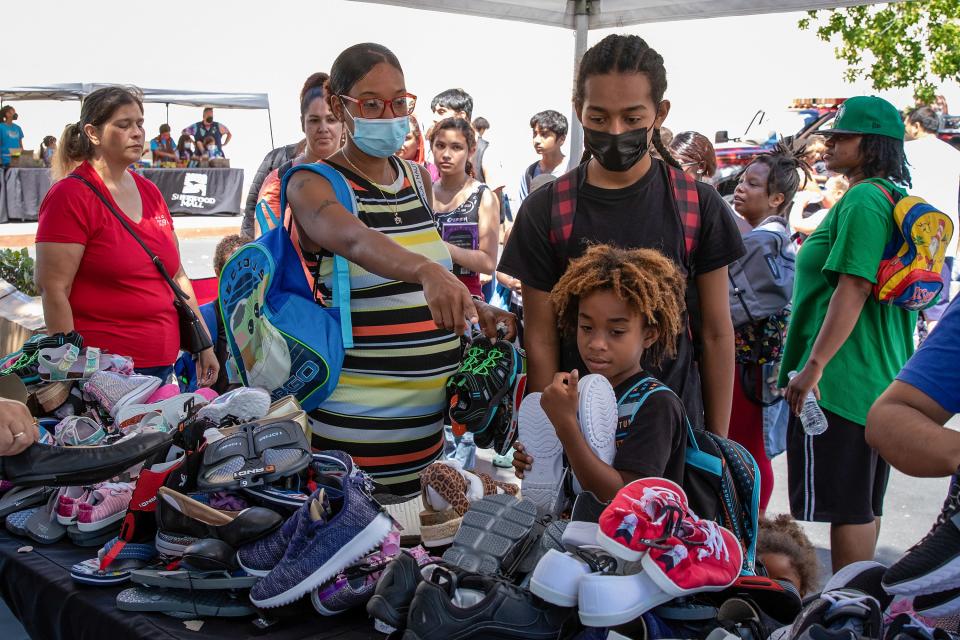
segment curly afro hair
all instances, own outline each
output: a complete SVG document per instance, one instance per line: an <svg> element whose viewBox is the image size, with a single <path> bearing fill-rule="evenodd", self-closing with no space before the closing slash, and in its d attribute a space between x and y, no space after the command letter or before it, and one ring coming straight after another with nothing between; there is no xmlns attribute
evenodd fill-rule
<svg viewBox="0 0 960 640"><path fill-rule="evenodd" d="M767 553L779 553L789 558L800 578L799 592L803 596L817 590L819 567L815 548L798 523L788 514L781 514L772 519L760 518L756 553L758 557Z"/></svg>
<svg viewBox="0 0 960 640"><path fill-rule="evenodd" d="M583 256L570 262L566 271L551 292L550 299L558 315L558 325L561 331L568 334L575 334L578 326L579 300L597 291L611 291L644 319L647 325L658 330L658 337L644 355L654 365L658 365L664 357L673 357L676 352L676 339L683 329L685 306L685 279L675 264L658 251L650 249L623 249L608 245L595 245L588 248Z"/></svg>

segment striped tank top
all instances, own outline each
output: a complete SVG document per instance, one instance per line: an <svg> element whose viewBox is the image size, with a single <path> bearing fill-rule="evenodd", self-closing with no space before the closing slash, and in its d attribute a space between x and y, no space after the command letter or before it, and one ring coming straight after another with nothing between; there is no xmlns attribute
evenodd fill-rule
<svg viewBox="0 0 960 640"><path fill-rule="evenodd" d="M441 455L443 446L442 431L446 381L459 365L460 345L458 336L435 326L420 285L386 279L350 263L351 307L355 348L346 351L339 384L322 406L310 413L314 448L345 450L387 492L408 497L419 492L419 472ZM345 176L356 196L359 220L408 249L452 269L451 258L437 231L419 173L411 163L390 158L400 176L392 186L375 185L347 168L331 164ZM332 259L323 258L315 269L324 289L332 289Z"/></svg>

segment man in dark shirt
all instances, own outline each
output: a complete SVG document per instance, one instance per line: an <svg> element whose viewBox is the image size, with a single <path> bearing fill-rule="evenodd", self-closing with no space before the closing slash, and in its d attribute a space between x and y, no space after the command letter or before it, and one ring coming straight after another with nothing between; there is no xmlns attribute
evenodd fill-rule
<svg viewBox="0 0 960 640"><path fill-rule="evenodd" d="M676 357L663 362L660 367L646 366L650 373L665 383L682 398L691 421L698 426L704 426L704 410L701 391L698 349L690 330L699 338L699 281L703 276L722 269L721 294L727 299L726 267L743 254L743 243L731 214L714 188L704 183L696 183L700 212L699 238L692 253L687 256L683 231L663 162L651 159L648 171L632 185L617 190L591 185L587 178L589 168L583 167L572 233L564 255L560 256L550 240L551 214L554 192L551 188L539 189L524 200L497 269L521 281L526 308L529 291L536 299L541 292L544 298L560 278L571 260L581 256L589 244L610 244L623 248L651 248L660 251L688 273L688 329L679 337ZM550 382L555 371L586 370L572 338L560 339L554 327L525 315L525 334L551 332L554 344L554 360L540 363L535 345L529 345L530 371L530 388L535 391ZM708 421L707 426L717 433L725 433L728 424Z"/></svg>

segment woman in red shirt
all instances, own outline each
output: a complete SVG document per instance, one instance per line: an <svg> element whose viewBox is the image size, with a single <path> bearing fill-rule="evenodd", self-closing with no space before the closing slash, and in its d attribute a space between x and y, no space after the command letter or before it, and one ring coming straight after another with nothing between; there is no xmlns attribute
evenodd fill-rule
<svg viewBox="0 0 960 640"><path fill-rule="evenodd" d="M88 186L76 179L61 179L53 186L41 204L36 242L36 277L41 293L48 333L78 331L89 345L114 353L132 357L138 372L168 378L178 354L180 341L178 315L173 306L173 292L143 249ZM141 239L158 257L187 295L197 317L201 317L190 282L181 266L178 243L166 203L155 185L127 168L142 156L145 138L142 103L137 95L123 87L107 87L91 93L83 103L80 121L65 128L52 166L55 180L72 173L87 180L125 216ZM206 386L216 381L219 367L212 348L199 353L198 376Z"/></svg>

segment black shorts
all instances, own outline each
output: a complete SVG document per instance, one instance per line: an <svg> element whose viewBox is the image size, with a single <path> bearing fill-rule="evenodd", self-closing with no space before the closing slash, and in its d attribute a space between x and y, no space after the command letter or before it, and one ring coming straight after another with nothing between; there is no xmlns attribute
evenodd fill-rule
<svg viewBox="0 0 960 640"><path fill-rule="evenodd" d="M825 432L816 436L806 436L798 417L790 415L787 437L788 481L791 513L798 520L824 522L835 524L868 524L882 515L882 506L891 467L865 442L865 427L824 409L829 427Z"/></svg>

